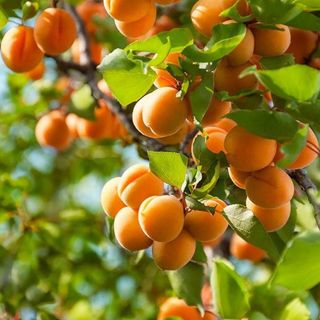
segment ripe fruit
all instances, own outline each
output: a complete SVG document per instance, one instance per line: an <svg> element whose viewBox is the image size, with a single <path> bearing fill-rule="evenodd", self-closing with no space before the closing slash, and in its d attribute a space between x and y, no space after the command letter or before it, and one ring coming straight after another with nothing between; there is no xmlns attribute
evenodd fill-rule
<svg viewBox="0 0 320 320"><path fill-rule="evenodd" d="M161 269L166 270L176 270L183 267L190 261L193 256L195 252L196 246L196 242L193 238L187 231L183 230L177 238L170 242L154 242L152 249L154 261Z"/></svg>
<svg viewBox="0 0 320 320"><path fill-rule="evenodd" d="M291 205L290 201L282 206L275 208L266 208L260 207L256 205L247 198L246 203L247 208L251 210L260 222L264 227L267 232L273 232L277 231L283 227L287 222L290 216L291 209Z"/></svg>
<svg viewBox="0 0 320 320"><path fill-rule="evenodd" d="M201 320L201 318L199 312L196 308L197 307L188 306L184 300L173 297L172 297L170 298L169 298L161 305L157 320L165 320L168 318L175 317L179 317L183 320Z"/></svg>
<svg viewBox="0 0 320 320"><path fill-rule="evenodd" d="M242 239L241 237L234 233L231 239L230 247L230 251L233 256L238 259L243 260L249 260L253 262L258 262L265 258L267 256L266 255L265 251L257 247L256 247Z"/></svg>
<svg viewBox="0 0 320 320"><path fill-rule="evenodd" d="M3 60L7 67L13 71L18 73L27 72L33 70L41 62L43 57L43 53L39 49L34 39L33 30L32 28L25 26L19 26L13 28L6 32L1 42L1 52Z"/></svg>
<svg viewBox="0 0 320 320"><path fill-rule="evenodd" d="M104 0L104 5L109 15L115 19L120 21L131 22L136 21L144 17L150 10L153 5L154 7L153 1L149 0L137 0L133 1L123 0Z"/></svg>
<svg viewBox="0 0 320 320"><path fill-rule="evenodd" d="M118 186L118 193L122 201L127 205L134 209L138 209L142 202L149 197L162 194L164 186L162 181L149 170L149 168L143 165L134 165L125 171L122 176Z"/></svg>
<svg viewBox="0 0 320 320"><path fill-rule="evenodd" d="M166 15L163 15L157 19L154 25L147 35L145 36L152 36L165 31L169 31L174 28L178 26L177 25L170 17Z"/></svg>
<svg viewBox="0 0 320 320"><path fill-rule="evenodd" d="M284 205L292 199L294 192L294 187L293 183L291 179L286 172L278 168L273 166L269 166L259 171L254 172L247 178L246 183L246 189L248 197L253 203L264 208L274 208L279 207Z"/></svg>
<svg viewBox="0 0 320 320"><path fill-rule="evenodd" d="M60 110L55 110L43 116L38 122L36 126L35 133L37 139L40 145L52 147L58 150L64 150L68 148L71 142L71 136L68 127L66 123L64 114Z"/></svg>
<svg viewBox="0 0 320 320"><path fill-rule="evenodd" d="M217 208L214 214L206 211L193 210L186 215L185 222L185 228L190 234L194 238L199 241L211 241L221 236L226 230L228 226L228 223L222 215L221 213L226 206L226 204L221 200L217 198L213 198L204 203L208 206Z"/></svg>
<svg viewBox="0 0 320 320"><path fill-rule="evenodd" d="M236 169L240 171L248 172L262 169L267 166L272 162L274 157L276 153L277 144L275 140L267 139L261 137L253 134L249 132L245 129L239 126L235 126L227 135L225 141L225 146L227 159L230 165Z"/></svg>
<svg viewBox="0 0 320 320"><path fill-rule="evenodd" d="M58 8L48 8L42 12L36 21L34 29L34 34L36 42L38 46L41 50L47 54L55 56L60 54L64 52L70 48L75 40L77 36L77 30L76 25L72 16L66 11L62 9Z"/></svg>
<svg viewBox="0 0 320 320"><path fill-rule="evenodd" d="M181 143L187 134L189 130L189 126L190 128L192 124L187 121L189 120L186 120L185 123L181 129L174 134L173 135L156 139L160 142L165 145L175 145Z"/></svg>
<svg viewBox="0 0 320 320"><path fill-rule="evenodd" d="M291 37L289 28L287 26L280 24L276 25L276 27L282 30L256 28L252 29L254 37L254 53L263 56L277 56L285 53L288 48L290 44Z"/></svg>
<svg viewBox="0 0 320 320"><path fill-rule="evenodd" d="M207 311L202 318L202 320L215 320L217 319L215 315L211 312Z"/></svg>
<svg viewBox="0 0 320 320"><path fill-rule="evenodd" d="M41 61L35 68L24 74L26 74L26 75L29 79L34 81L38 80L42 78L45 72L45 65L43 61Z"/></svg>
<svg viewBox="0 0 320 320"><path fill-rule="evenodd" d="M241 189L245 189L245 183L247 179L251 174L251 172L246 172L240 171L230 166L228 169L229 176L232 181L237 187Z"/></svg>
<svg viewBox="0 0 320 320"><path fill-rule="evenodd" d="M223 118L213 125L224 130L228 133L235 127L237 126L237 123L233 120L227 118Z"/></svg>
<svg viewBox="0 0 320 320"><path fill-rule="evenodd" d="M206 146L212 153L216 153L217 154L221 152L225 152L224 143L227 132L224 130L220 128L212 126L213 127L206 127L202 130L205 132L203 133L208 135L208 137L206 141Z"/></svg>
<svg viewBox="0 0 320 320"><path fill-rule="evenodd" d="M209 107L202 121L202 125L206 127L214 124L227 114L232 111L232 105L230 101L221 101L219 100L215 97L213 97Z"/></svg>
<svg viewBox="0 0 320 320"><path fill-rule="evenodd" d="M145 235L140 226L138 220L138 213L129 207L125 207L119 211L115 218L114 224L114 228L115 236L120 245L124 248L131 251L135 251L145 249L152 245L152 240Z"/></svg>
<svg viewBox="0 0 320 320"><path fill-rule="evenodd" d="M91 39L90 40L90 48L91 60L96 64L100 64L100 63L102 59L102 55L103 47L97 42ZM83 63L81 53L82 53L81 46L82 44L79 39L75 40L71 48L71 53L73 61L79 63Z"/></svg>
<svg viewBox="0 0 320 320"><path fill-rule="evenodd" d="M66 116L66 123L69 129L69 131L72 137L73 138L75 139L79 137L78 130L78 126L79 118L76 114L70 113Z"/></svg>
<svg viewBox="0 0 320 320"><path fill-rule="evenodd" d="M118 194L117 190L119 183L121 179L119 176L108 181L104 186L101 192L100 201L104 211L107 215L113 218L115 217L120 210L121 209L125 207L125 205L121 200Z"/></svg>
<svg viewBox="0 0 320 320"><path fill-rule="evenodd" d="M167 5L175 3L180 2L180 0L155 0L156 3L163 5Z"/></svg>
<svg viewBox="0 0 320 320"><path fill-rule="evenodd" d="M139 209L139 222L143 230L148 237L155 241L162 242L168 242L177 238L183 229L184 221L184 210L182 204L176 197L169 195L164 195L160 196L154 196L146 199L141 205Z"/></svg>

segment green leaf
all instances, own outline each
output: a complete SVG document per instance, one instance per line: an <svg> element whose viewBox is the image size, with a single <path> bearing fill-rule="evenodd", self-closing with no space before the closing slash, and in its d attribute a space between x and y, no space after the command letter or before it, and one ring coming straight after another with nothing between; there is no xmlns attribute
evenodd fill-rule
<svg viewBox="0 0 320 320"><path fill-rule="evenodd" d="M309 231L300 234L294 238L287 246L287 247L283 253L281 258L278 262L271 280L271 285L280 285L292 290L300 291L301 290L307 290L320 283L320 259L318 258L320 255L320 233L316 231Z"/></svg>
<svg viewBox="0 0 320 320"><path fill-rule="evenodd" d="M249 292L244 280L235 271L232 265L228 262L224 260L220 259L216 259L213 263L213 268L211 278L211 286L213 289L213 295L214 299L213 302L216 310L220 317L224 319L239 319L243 317L250 309L249 298ZM232 301L230 300L232 296Z"/></svg>
<svg viewBox="0 0 320 320"><path fill-rule="evenodd" d="M272 320L268 318L263 314L259 312L252 312L254 313L250 314L250 320Z"/></svg>
<svg viewBox="0 0 320 320"><path fill-rule="evenodd" d="M286 306L281 315L280 320L309 320L311 315L310 312L305 304L298 298L297 298L293 300Z"/></svg>
<svg viewBox="0 0 320 320"><path fill-rule="evenodd" d="M207 257L204 250L203 245L201 242L197 241L196 246L196 250L192 258L192 261L200 263L206 263L207 261Z"/></svg>
<svg viewBox="0 0 320 320"><path fill-rule="evenodd" d="M188 158L182 154L173 152L161 152L149 151L148 154L150 162L150 168L153 173L159 177L163 181L171 185L176 187L181 188L184 182L187 172L187 168Z"/></svg>
<svg viewBox="0 0 320 320"><path fill-rule="evenodd" d="M204 51L194 45L187 47L183 52L183 54L192 60L196 62L212 62L220 59L228 54L242 41L245 36L246 32L246 28L244 24L240 23L233 23L229 24L220 24L216 25L213 29L213 35L206 47Z"/></svg>
<svg viewBox="0 0 320 320"><path fill-rule="evenodd" d="M106 56L98 67L98 69L102 74L112 93L120 103L124 106L136 101L146 94L153 84L153 83L156 78L155 72L150 68L146 68L142 62L137 60L130 60L124 51L120 49L117 49Z"/></svg>
<svg viewBox="0 0 320 320"><path fill-rule="evenodd" d="M210 207L205 205L201 202L189 196L186 196L185 198L187 206L189 209L203 211L207 211L214 214L215 212L215 207Z"/></svg>
<svg viewBox="0 0 320 320"><path fill-rule="evenodd" d="M266 231L259 221L250 210L245 207L241 205L233 205L226 207L222 213L229 223L232 229L245 240L250 243L256 246L265 250L270 258L276 261L279 259L281 249L280 244L276 243Z"/></svg>
<svg viewBox="0 0 320 320"><path fill-rule="evenodd" d="M235 21L240 22L247 22L252 20L254 16L250 15L246 16L241 16L237 8L239 3L239 1L236 1L234 5L226 9L221 13L220 12L220 17L224 17L229 18Z"/></svg>
<svg viewBox="0 0 320 320"><path fill-rule="evenodd" d="M288 141L292 139L295 135L298 129L298 125L294 118L286 113L282 112L275 112L264 110L240 110L231 113L225 116L235 121L242 127L246 129L250 132L259 136L269 139L274 139L280 142Z"/></svg>
<svg viewBox="0 0 320 320"><path fill-rule="evenodd" d="M3 27L7 24L8 20L7 16L6 15L0 5L0 30L4 28Z"/></svg>
<svg viewBox="0 0 320 320"><path fill-rule="evenodd" d="M205 271L202 265L191 262L184 267L178 270L174 271L167 271L169 277L170 283L176 295L180 298L184 300L189 305L202 306L201 292L205 279Z"/></svg>
<svg viewBox="0 0 320 320"><path fill-rule="evenodd" d="M315 15L311 13L305 12L303 12L291 20L286 23L289 26L307 30L314 31L315 32L320 31L320 18Z"/></svg>
<svg viewBox="0 0 320 320"><path fill-rule="evenodd" d="M92 92L90 87L89 85L85 85L76 91L72 93L71 97L72 105L70 109L70 111L82 117L93 120L94 118L94 112L93 112L95 104L95 101L92 96Z"/></svg>
<svg viewBox="0 0 320 320"><path fill-rule="evenodd" d="M320 10L320 2L317 0L297 0L297 3L301 4L305 7L303 8L308 11L313 10Z"/></svg>
<svg viewBox="0 0 320 320"><path fill-rule="evenodd" d="M277 166L281 168L285 168L296 160L303 149L305 147L309 130L309 126L307 125L297 130L295 135L290 142L283 144L280 149L284 156L281 160L277 162Z"/></svg>
<svg viewBox="0 0 320 320"><path fill-rule="evenodd" d="M287 66L293 65L295 62L294 58L292 54L284 54L280 56L270 57L263 57L259 62L263 69L278 69Z"/></svg>
<svg viewBox="0 0 320 320"><path fill-rule="evenodd" d="M287 99L292 99L297 101L302 102L310 100L319 93L320 89L320 71L305 65L291 65L293 66L284 67L280 69L274 70L261 70L256 72L256 75L262 84L272 92L280 97Z"/></svg>
<svg viewBox="0 0 320 320"><path fill-rule="evenodd" d="M201 135L196 136L196 137L192 146L194 158L198 160L200 162L201 168L202 166L201 171L202 171L206 172L211 166L212 162L216 160L217 156L207 149L206 144L206 138Z"/></svg>

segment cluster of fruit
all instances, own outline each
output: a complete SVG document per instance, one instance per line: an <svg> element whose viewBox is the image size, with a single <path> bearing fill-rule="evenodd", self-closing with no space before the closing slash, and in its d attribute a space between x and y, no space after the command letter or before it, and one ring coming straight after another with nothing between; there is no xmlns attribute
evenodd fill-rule
<svg viewBox="0 0 320 320"><path fill-rule="evenodd" d="M132 2L125 0L104 0L104 4L107 11L110 16L115 19L115 24L118 30L125 36L129 38L137 38L143 36L149 32L155 24L157 15L156 4L167 5L174 3L179 2L179 0L140 0Z"/></svg>

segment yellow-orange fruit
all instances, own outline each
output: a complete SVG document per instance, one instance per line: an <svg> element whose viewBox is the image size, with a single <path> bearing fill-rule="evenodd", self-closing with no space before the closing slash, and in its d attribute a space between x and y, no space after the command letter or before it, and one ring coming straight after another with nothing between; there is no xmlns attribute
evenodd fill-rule
<svg viewBox="0 0 320 320"><path fill-rule="evenodd" d="M161 32L168 31L172 30L173 28L177 27L177 26L176 22L166 15L163 15L157 19L156 22L152 28L148 33L147 36L152 36L157 34Z"/></svg>
<svg viewBox="0 0 320 320"><path fill-rule="evenodd" d="M13 28L6 32L1 42L1 52L3 60L7 67L13 71L18 73L31 71L41 62L43 57L43 53L38 48L34 38L33 29L29 27L25 26L19 26Z"/></svg>
<svg viewBox="0 0 320 320"><path fill-rule="evenodd" d="M221 236L213 240L209 241L204 241L202 242L203 246L212 248L216 248L221 242L223 238L223 236Z"/></svg>
<svg viewBox="0 0 320 320"><path fill-rule="evenodd" d="M117 189L121 178L119 176L108 181L104 186L101 192L100 200L102 208L107 215L113 218L114 218L121 209L125 207L125 205L121 200L118 194Z"/></svg>
<svg viewBox="0 0 320 320"><path fill-rule="evenodd" d="M213 301L213 295L211 287L209 283L210 282L205 282L202 288L201 293L201 300L204 307L204 308L208 308L212 307Z"/></svg>
<svg viewBox="0 0 320 320"><path fill-rule="evenodd" d="M90 49L91 61L92 61L96 64L100 64L102 57L103 48L100 43L99 43L92 39L90 39ZM71 48L71 53L73 61L78 63L82 63L81 48L82 43L81 43L79 39L75 40Z"/></svg>
<svg viewBox="0 0 320 320"><path fill-rule="evenodd" d="M225 152L224 143L227 132L222 129L217 127L212 126L210 127L206 127L203 129L204 133L208 135L208 137L206 141L206 146L212 153L216 153L217 154L221 152Z"/></svg>
<svg viewBox="0 0 320 320"><path fill-rule="evenodd" d="M194 238L199 241L211 241L221 236L226 230L228 226L228 223L225 219L221 213L226 206L226 204L221 200L217 198L213 198L205 202L206 206L215 207L216 210L214 214L206 211L193 210L186 215L185 222L185 228L190 234Z"/></svg>
<svg viewBox="0 0 320 320"><path fill-rule="evenodd" d="M71 113L66 116L66 123L69 129L69 131L72 137L76 139L77 138L79 137L78 131L78 127L79 117L75 114Z"/></svg>
<svg viewBox="0 0 320 320"><path fill-rule="evenodd" d="M169 195L164 195L160 196L155 196L148 198L141 203L139 210L139 222L143 230L148 237L155 241L162 242L168 242L177 238L183 229L184 221L184 210L182 204L176 197Z"/></svg>
<svg viewBox="0 0 320 320"><path fill-rule="evenodd" d="M217 318L212 312L206 311L203 317L202 316L202 320L216 320Z"/></svg>
<svg viewBox="0 0 320 320"><path fill-rule="evenodd" d="M77 36L77 30L75 22L72 16L66 11L62 9L58 8L48 8L41 13L37 19L35 25L34 30L34 34L36 42L38 46L44 53L55 56L60 54L64 52L70 48L75 40Z"/></svg>
<svg viewBox="0 0 320 320"><path fill-rule="evenodd" d="M155 0L156 3L163 5L167 5L175 3L180 2L180 0Z"/></svg>
<svg viewBox="0 0 320 320"><path fill-rule="evenodd" d="M226 131L227 133L231 131L231 129L232 129L237 126L237 123L233 120L227 118L223 118L214 124L214 126L215 126L222 129Z"/></svg>
<svg viewBox="0 0 320 320"><path fill-rule="evenodd" d="M152 249L153 257L155 262L161 269L166 270L176 270L181 268L185 266L192 258L195 252L196 246L196 242L193 238L187 231L183 230L179 236L175 239L169 242L154 242Z"/></svg>
<svg viewBox="0 0 320 320"><path fill-rule="evenodd" d="M242 65L238 66L228 66L223 60L217 67L214 74L214 86L217 91L227 91L231 95L235 95L241 90L252 90L256 88L258 84L257 78L253 75L248 75L242 78L239 78L240 74L247 68L252 66L252 64L248 62Z"/></svg>
<svg viewBox="0 0 320 320"><path fill-rule="evenodd" d="M289 48L287 49L287 53L292 53L295 58L296 63L298 63L303 64L305 61L311 54L315 49L317 45L318 36L315 32L294 28L290 28L291 41L290 44Z"/></svg>
<svg viewBox="0 0 320 320"><path fill-rule="evenodd" d="M202 121L202 125L206 127L214 124L227 114L232 111L232 105L230 101L221 101L219 100L215 97L213 97L209 107Z"/></svg>
<svg viewBox="0 0 320 320"><path fill-rule="evenodd" d="M245 189L245 183L247 179L251 174L251 172L246 172L240 171L231 166L228 169L229 176L232 181L237 187L241 189Z"/></svg>
<svg viewBox="0 0 320 320"><path fill-rule="evenodd" d="M106 9L110 16L117 20L122 21L129 22L136 21L140 19L146 15L154 4L152 0L137 0L133 1L123 0L104 0L104 5Z"/></svg>
<svg viewBox="0 0 320 320"><path fill-rule="evenodd" d="M38 80L42 78L45 72L45 65L43 61L41 61L35 68L30 71L26 73L25 73L28 78L34 81Z"/></svg>
<svg viewBox="0 0 320 320"><path fill-rule="evenodd" d="M114 224L114 230L115 236L120 245L124 248L131 251L143 250L151 246L152 240L145 235L140 226L138 220L138 213L129 207L125 207L120 210L115 217Z"/></svg>
<svg viewBox="0 0 320 320"><path fill-rule="evenodd" d="M273 232L277 231L283 227L287 222L290 216L291 209L291 205L290 201L283 205L277 208L264 208L256 205L247 197L246 204L247 208L251 210L260 222L264 227L267 232Z"/></svg>
<svg viewBox="0 0 320 320"><path fill-rule="evenodd" d="M249 172L259 170L264 168L268 166L273 160L276 153L277 145L276 140L266 139L261 137L253 134L249 132L245 129L239 126L236 126L228 133L225 139L225 147L227 159L230 165L236 169L240 171Z"/></svg>
<svg viewBox="0 0 320 320"><path fill-rule="evenodd" d="M125 171L122 176L120 182L118 186L118 193L122 201L127 205L134 209L138 209L142 202L146 199L152 196L161 195L163 192L164 185L162 181L149 170L149 168L143 165L134 165Z"/></svg>
<svg viewBox="0 0 320 320"><path fill-rule="evenodd" d="M157 139L158 141L165 145L175 145L181 143L187 134L188 133L190 124L186 121L182 128L174 134L173 135Z"/></svg>
<svg viewBox="0 0 320 320"><path fill-rule="evenodd" d="M252 29L254 37L254 53L263 56L276 56L285 53L288 48L290 44L291 37L289 28L286 25L279 24L275 26L281 30L256 28Z"/></svg>
<svg viewBox="0 0 320 320"><path fill-rule="evenodd" d="M169 318L174 317L178 317L182 319L183 320L201 320L201 318L199 312L196 307L187 305L185 301L174 297L170 297L172 298L169 298L161 305L157 320L166 320Z"/></svg>
<svg viewBox="0 0 320 320"><path fill-rule="evenodd" d="M118 30L125 36L131 38L137 38L142 36L149 32L154 24L156 20L156 9L153 5L148 13L140 19L136 21L128 22L115 20L115 23Z"/></svg>
<svg viewBox="0 0 320 320"><path fill-rule="evenodd" d="M153 133L159 137L165 137L173 134L177 132L184 124L187 117L188 110L186 102L176 97L178 91L173 88L166 87L157 89L151 93L147 94L144 98L137 103L139 105L140 103L144 104L142 112L142 118L145 125L150 128Z"/></svg>
<svg viewBox="0 0 320 320"><path fill-rule="evenodd" d="M242 239L241 237L236 234L233 234L232 239L231 237L230 250L231 254L238 259L243 260L249 260L253 262L258 262L265 258L267 256L266 255L265 251L257 247L256 247Z"/></svg>
<svg viewBox="0 0 320 320"><path fill-rule="evenodd" d="M294 187L293 183L291 179L286 172L278 168L273 166L269 166L259 171L254 172L247 178L246 183L246 189L248 198L255 204L264 208L274 208L279 207L284 205L292 199L294 192Z"/></svg>
<svg viewBox="0 0 320 320"><path fill-rule="evenodd" d="M36 126L35 133L37 140L40 145L52 147L58 150L64 150L68 148L71 142L71 137L64 115L61 111L57 110L49 113L43 116L38 122Z"/></svg>
<svg viewBox="0 0 320 320"><path fill-rule="evenodd" d="M91 1L85 1L76 7L77 12L83 21L83 22L88 33L93 33L97 30L98 26L95 24L94 19L96 17L103 18L107 16L105 9L102 3L98 3Z"/></svg>

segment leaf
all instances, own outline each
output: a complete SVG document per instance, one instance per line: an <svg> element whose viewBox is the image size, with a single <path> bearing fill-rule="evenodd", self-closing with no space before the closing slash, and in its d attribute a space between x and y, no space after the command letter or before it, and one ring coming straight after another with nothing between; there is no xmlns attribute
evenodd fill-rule
<svg viewBox="0 0 320 320"><path fill-rule="evenodd" d="M153 83L156 78L155 72L150 68L146 69L141 61L135 60L136 61L130 60L124 51L120 49L117 49L106 56L98 67L98 69L102 74L112 93L120 103L124 106L136 101L146 94L153 84Z"/></svg>
<svg viewBox="0 0 320 320"><path fill-rule="evenodd" d="M247 287L246 289L245 281L235 271L233 267L230 263L225 260L220 259L216 259L213 263L213 268L211 278L211 286L213 289L214 305L217 312L221 318L228 319L239 319L243 317L250 309L249 298L249 292ZM232 297L232 303L230 298Z"/></svg>
<svg viewBox="0 0 320 320"><path fill-rule="evenodd" d="M292 99L297 101L302 102L310 100L319 93L320 89L320 71L305 65L291 65L293 66L284 67L280 69L272 70L261 70L256 72L256 75L262 84L272 92L280 97L287 99Z"/></svg>
<svg viewBox="0 0 320 320"><path fill-rule="evenodd" d="M266 231L259 221L250 210L245 207L241 205L232 205L226 207L222 213L227 220L232 229L242 238L253 245L263 249L267 252L268 256L275 261L279 260L280 254L280 244L274 242L274 241Z"/></svg>
<svg viewBox="0 0 320 320"><path fill-rule="evenodd" d="M317 0L297 0L297 2L303 5L305 10L307 11L314 10L320 10L320 2Z"/></svg>
<svg viewBox="0 0 320 320"><path fill-rule="evenodd" d="M204 250L203 245L201 242L197 241L196 244L196 250L191 260L192 261L200 263L206 263L207 261L207 257Z"/></svg>
<svg viewBox="0 0 320 320"><path fill-rule="evenodd" d="M201 171L202 171L206 172L210 167L213 161L217 160L217 156L207 149L206 144L206 138L201 135L197 135L195 139L194 140L192 147L192 151L194 158L198 160L200 162L201 168L202 166Z"/></svg>
<svg viewBox="0 0 320 320"><path fill-rule="evenodd" d="M240 23L233 23L229 24L220 24L216 25L213 29L213 35L206 47L204 51L194 45L187 47L183 52L183 54L192 60L196 62L212 62L220 59L228 54L242 41L245 36L246 32L246 28L244 24Z"/></svg>
<svg viewBox="0 0 320 320"><path fill-rule="evenodd" d="M201 292L205 279L205 271L202 265L191 262L184 267L180 269L173 271L168 271L169 280L173 290L177 296L185 301L189 305L202 306Z"/></svg>
<svg viewBox="0 0 320 320"><path fill-rule="evenodd" d="M287 247L283 253L281 258L278 262L271 280L271 285L280 285L292 290L300 291L301 290L307 290L320 283L320 259L317 258L320 256L320 233L315 231L309 231L300 234L294 238L287 246Z"/></svg>
<svg viewBox="0 0 320 320"><path fill-rule="evenodd" d="M311 13L305 12L303 12L291 20L286 23L289 26L307 30L314 31L315 32L320 31L320 18L315 15Z"/></svg>
<svg viewBox="0 0 320 320"><path fill-rule="evenodd" d="M182 154L173 152L161 152L149 151L148 154L150 162L150 168L152 172L156 175L163 181L171 185L176 187L181 188L184 182L186 176L187 170L188 158Z"/></svg>
<svg viewBox="0 0 320 320"><path fill-rule="evenodd" d="M229 18L235 21L240 22L247 22L252 20L253 19L253 15L241 16L237 8L239 3L239 1L236 1L234 5L226 9L220 13L220 17L224 17Z"/></svg>
<svg viewBox="0 0 320 320"><path fill-rule="evenodd" d="M250 132L259 136L269 139L274 139L280 142L288 141L292 139L295 135L298 129L298 125L295 119L291 116L286 113L282 112L275 112L264 110L258 109L260 110L245 110L235 111L225 116L235 121L242 127L246 129Z"/></svg>
<svg viewBox="0 0 320 320"><path fill-rule="evenodd" d="M8 20L8 19L3 10L0 5L0 30L3 29L6 24L7 24Z"/></svg>
<svg viewBox="0 0 320 320"><path fill-rule="evenodd" d="M286 306L281 315L280 320L309 320L311 315L310 312L305 304L298 298L297 298L293 300Z"/></svg>
<svg viewBox="0 0 320 320"><path fill-rule="evenodd" d="M70 109L72 112L82 117L92 120L95 118L94 115L94 111L95 101L92 96L92 92L90 87L88 86L90 85L85 85L76 91L72 93L71 97L72 105Z"/></svg>
<svg viewBox="0 0 320 320"><path fill-rule="evenodd" d="M186 196L185 198L187 206L189 209L203 211L207 211L213 214L215 213L215 207L210 207L205 205L201 202L189 196Z"/></svg>
<svg viewBox="0 0 320 320"><path fill-rule="evenodd" d="M287 66L293 65L295 62L294 58L292 54L284 54L280 56L270 57L263 57L259 62L263 69L278 69Z"/></svg>

